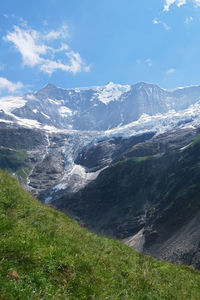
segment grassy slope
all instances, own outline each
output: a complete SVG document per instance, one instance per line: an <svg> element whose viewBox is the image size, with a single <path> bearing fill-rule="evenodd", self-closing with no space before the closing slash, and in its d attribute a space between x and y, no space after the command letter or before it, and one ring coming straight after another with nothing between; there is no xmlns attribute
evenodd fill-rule
<svg viewBox="0 0 200 300"><path fill-rule="evenodd" d="M63 214L39 203L30 195L19 187L17 181L0 170L0 296L0 300L24 299L75 299L145 299L200 299L200 273L192 268L177 266L158 261L135 252L120 242L111 240L95 235L80 227L73 221ZM19 280L13 280L9 276L13 269L18 272Z"/></svg>
<svg viewBox="0 0 200 300"><path fill-rule="evenodd" d="M21 183L26 183L28 174L29 174L31 168L30 159L27 150L32 150L45 144L46 140L45 136L39 131L20 127L16 128L0 124L0 168L5 170L12 174L15 173L15 175Z"/></svg>
<svg viewBox="0 0 200 300"><path fill-rule="evenodd" d="M20 150L12 149L0 146L0 168L1 168L8 171L10 174L15 173L17 177L21 183L26 182L28 172L29 172L30 167L28 163L28 156L26 151L24 150Z"/></svg>

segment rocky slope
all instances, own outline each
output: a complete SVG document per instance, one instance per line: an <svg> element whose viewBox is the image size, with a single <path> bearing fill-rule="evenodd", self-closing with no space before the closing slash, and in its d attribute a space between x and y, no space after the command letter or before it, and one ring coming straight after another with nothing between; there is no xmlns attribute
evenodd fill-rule
<svg viewBox="0 0 200 300"><path fill-rule="evenodd" d="M136 145L130 150L122 155L119 160L101 173L96 180L77 193L72 196L64 196L53 204L66 212L94 231L112 237L123 239L130 245L139 250L165 260L191 264L200 269L199 250L200 229L197 225L199 221L200 204L199 200L200 182L199 152L200 147L198 130L180 130L168 133Z"/></svg>

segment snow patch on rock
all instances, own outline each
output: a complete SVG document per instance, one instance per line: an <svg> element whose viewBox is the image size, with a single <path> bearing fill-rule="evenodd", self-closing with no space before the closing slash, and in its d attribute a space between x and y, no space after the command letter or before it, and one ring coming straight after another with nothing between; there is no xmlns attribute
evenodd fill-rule
<svg viewBox="0 0 200 300"><path fill-rule="evenodd" d="M112 82L109 82L106 86L102 87L96 87L96 92L93 97L93 101L96 98L98 98L98 100L106 105L112 101L119 101L120 97L125 93L126 93L131 90L131 86L129 85L124 85L116 84Z"/></svg>
<svg viewBox="0 0 200 300"><path fill-rule="evenodd" d="M27 100L22 97L19 97L10 96L6 97L0 98L0 109L1 109L6 113L10 113L17 108L21 108L21 107L25 106L25 105L27 101Z"/></svg>
<svg viewBox="0 0 200 300"><path fill-rule="evenodd" d="M60 117L66 117L74 115L73 114L72 109L71 111L68 107L64 106L61 106L58 111L60 112L58 113L62 116Z"/></svg>

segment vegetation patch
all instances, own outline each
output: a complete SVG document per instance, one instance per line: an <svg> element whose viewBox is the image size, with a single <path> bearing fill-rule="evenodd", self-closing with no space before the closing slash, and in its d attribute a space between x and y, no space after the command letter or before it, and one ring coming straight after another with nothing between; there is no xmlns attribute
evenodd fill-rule
<svg viewBox="0 0 200 300"><path fill-rule="evenodd" d="M135 157L122 160L118 161L111 166L116 166L121 165L125 163L130 163L128 162L132 163L131 162L135 163L139 163L147 160L148 159L149 159L153 156L144 156L140 157Z"/></svg>
<svg viewBox="0 0 200 300"><path fill-rule="evenodd" d="M200 144L200 134L198 134L195 138L191 145L192 146L197 145L195 144Z"/></svg>
<svg viewBox="0 0 200 300"><path fill-rule="evenodd" d="M1 168L7 171L12 174L16 175L20 182L22 183L26 182L27 176L29 172L28 157L27 152L23 150L17 150L4 147L0 147L0 168Z"/></svg>

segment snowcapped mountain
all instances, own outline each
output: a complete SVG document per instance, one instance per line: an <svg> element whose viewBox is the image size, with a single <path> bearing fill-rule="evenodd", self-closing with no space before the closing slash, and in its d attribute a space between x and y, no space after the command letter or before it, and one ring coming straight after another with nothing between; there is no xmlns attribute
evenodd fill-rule
<svg viewBox="0 0 200 300"><path fill-rule="evenodd" d="M165 131L182 123L187 123L198 119L200 108L200 86L196 86L176 89L172 91L164 90L153 84L142 83L138 83L134 85L122 85L111 82L104 86L83 88L67 89L59 88L51 84L48 84L37 92L16 97L8 97L0 98L0 120L6 122L15 122L22 125L53 130L57 129L62 130L101 131L105 131L109 134L114 134L119 131L133 134L137 132L143 132L151 130L158 131Z"/></svg>

